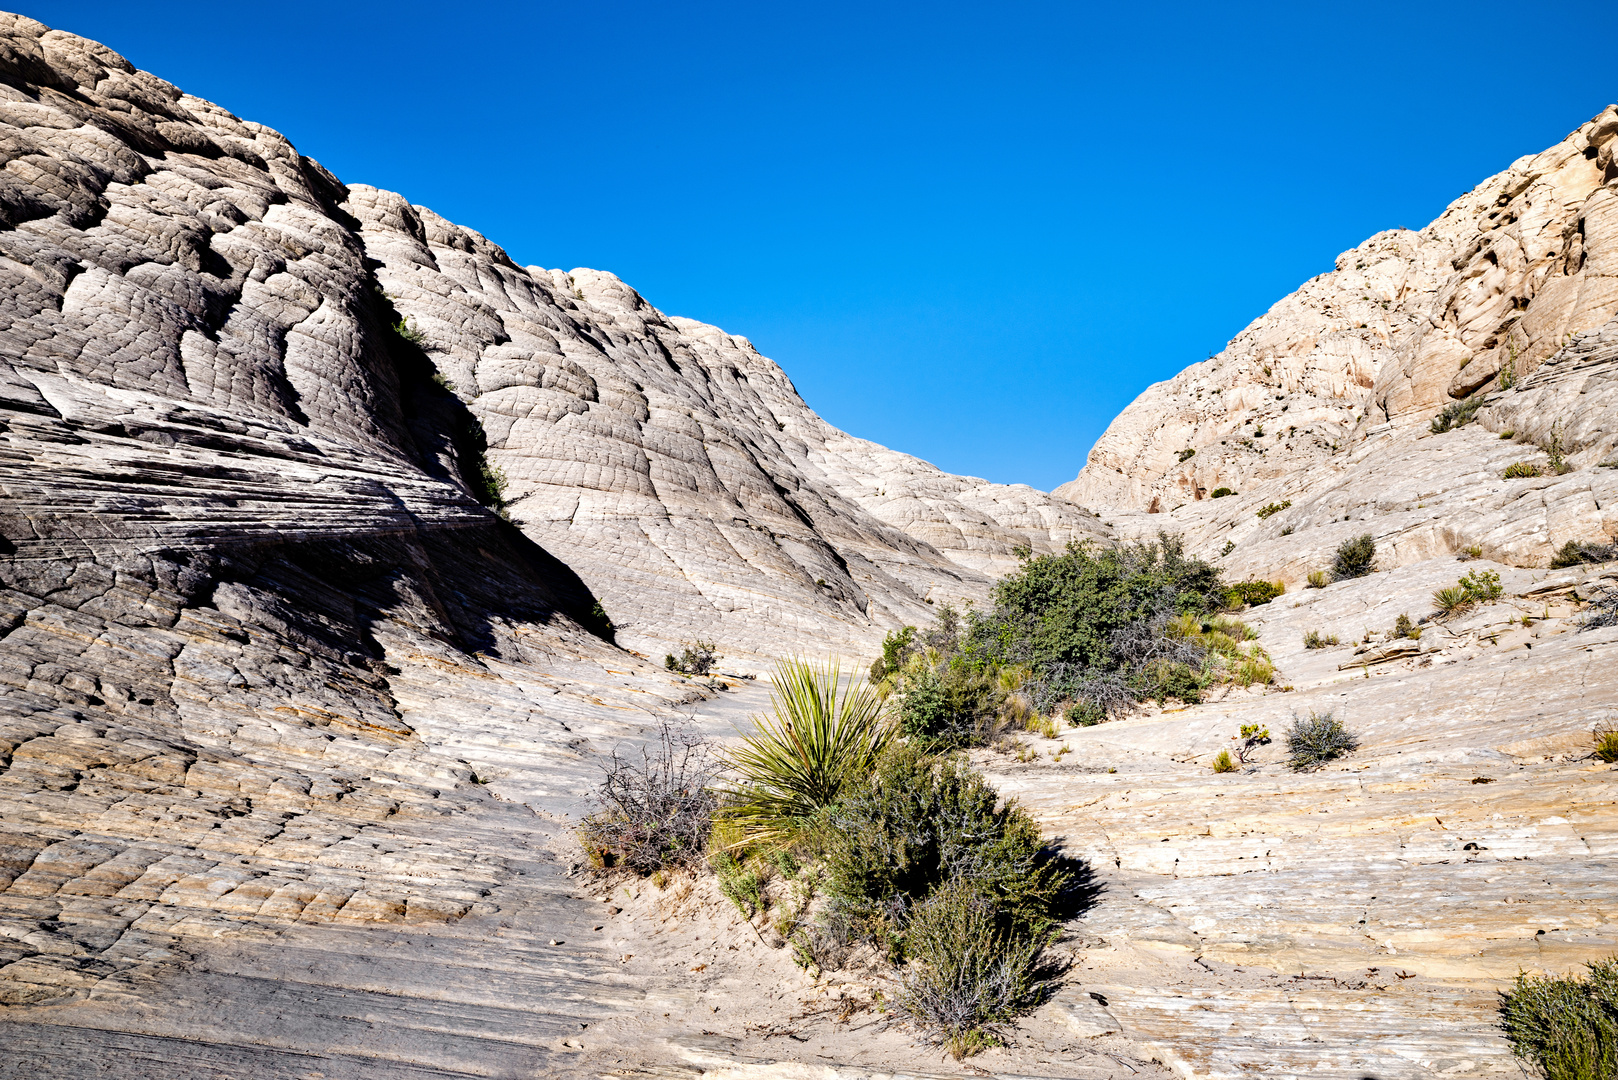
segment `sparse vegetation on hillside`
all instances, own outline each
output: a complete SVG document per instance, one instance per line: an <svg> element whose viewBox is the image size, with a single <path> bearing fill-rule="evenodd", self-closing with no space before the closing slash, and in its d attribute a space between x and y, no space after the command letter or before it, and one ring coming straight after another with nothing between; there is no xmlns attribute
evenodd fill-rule
<svg viewBox="0 0 1618 1080"><path fill-rule="evenodd" d="M682 652L677 656L673 654L665 655L665 666L667 670L688 675L706 675L711 672L717 660L721 658L714 643L700 640L682 644Z"/></svg>
<svg viewBox="0 0 1618 1080"><path fill-rule="evenodd" d="M1435 434L1447 432L1472 422L1483 403L1483 398L1473 398L1447 405L1431 422L1430 431Z"/></svg>
<svg viewBox="0 0 1618 1080"><path fill-rule="evenodd" d="M1284 582L1248 581L1234 584L1227 590L1226 597L1227 607L1238 608L1244 605L1263 605L1285 593Z"/></svg>
<svg viewBox="0 0 1618 1080"><path fill-rule="evenodd" d="M1376 551L1375 541L1371 534L1367 533L1343 542L1336 550L1334 560L1332 573L1335 580L1342 580L1360 577L1369 574L1373 569Z"/></svg>
<svg viewBox="0 0 1618 1080"><path fill-rule="evenodd" d="M1341 644L1337 635L1325 634L1318 630L1309 630L1303 634L1303 643L1306 649L1313 650L1325 648Z"/></svg>
<svg viewBox="0 0 1618 1080"><path fill-rule="evenodd" d="M1569 540L1561 546L1553 556L1549 566L1554 569L1565 568L1588 563L1600 563L1618 559L1618 544L1609 543L1605 544Z"/></svg>
<svg viewBox="0 0 1618 1080"><path fill-rule="evenodd" d="M623 755L615 748L603 763L604 777L593 796L595 808L580 827L580 838L592 865L600 869L620 869L642 875L700 864L705 855L717 801L711 787L719 772L709 742L688 724L664 720L655 743L642 749L638 755Z"/></svg>
<svg viewBox="0 0 1618 1080"><path fill-rule="evenodd" d="M1311 712L1307 718L1295 718L1285 735L1288 754L1288 766L1294 771L1311 771L1358 749L1359 741L1332 712L1320 713Z"/></svg>
<svg viewBox="0 0 1618 1080"><path fill-rule="evenodd" d="M1618 720L1609 720L1596 723L1592 731L1592 740L1594 744L1592 755L1597 759L1607 763L1618 763Z"/></svg>
<svg viewBox="0 0 1618 1080"><path fill-rule="evenodd" d="M1237 495L1239 493L1226 486L1221 486L1216 488L1211 492L1210 497L1216 499Z"/></svg>
<svg viewBox="0 0 1618 1080"><path fill-rule="evenodd" d="M1538 465L1530 462L1518 462L1510 465L1506 468L1503 474L1504 479L1534 478L1541 475L1541 471Z"/></svg>
<svg viewBox="0 0 1618 1080"><path fill-rule="evenodd" d="M1587 964L1586 977L1518 974L1511 989L1500 993L1499 1024L1516 1054L1539 1068L1548 1080L1609 1080L1618 1074L1618 955Z"/></svg>
<svg viewBox="0 0 1618 1080"><path fill-rule="evenodd" d="M1498 572L1487 570L1467 572L1456 585L1438 590L1432 595L1436 611L1439 615L1448 616L1459 614L1478 604L1496 601L1504 594Z"/></svg>
<svg viewBox="0 0 1618 1080"><path fill-rule="evenodd" d="M1317 589L1323 588L1330 583L1330 577L1326 571L1313 571L1308 574L1307 581L1307 587Z"/></svg>
<svg viewBox="0 0 1618 1080"><path fill-rule="evenodd" d="M1265 519L1288 508L1292 505L1291 500L1286 500L1282 502L1272 502L1259 509L1255 514L1261 519Z"/></svg>

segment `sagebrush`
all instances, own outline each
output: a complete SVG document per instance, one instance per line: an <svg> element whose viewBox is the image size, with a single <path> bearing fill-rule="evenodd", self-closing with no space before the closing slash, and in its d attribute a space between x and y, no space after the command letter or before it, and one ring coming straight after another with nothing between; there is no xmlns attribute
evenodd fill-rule
<svg viewBox="0 0 1618 1080"><path fill-rule="evenodd" d="M1296 718L1285 734L1288 754L1288 766L1294 771L1312 771L1359 748L1359 739L1345 727L1342 721L1329 712L1323 714L1312 712L1307 718Z"/></svg>
<svg viewBox="0 0 1618 1080"><path fill-rule="evenodd" d="M684 721L664 720L654 743L642 747L638 755L624 755L616 747L602 765L604 777L592 797L595 809L581 824L580 837L592 865L599 869L623 869L640 875L696 865L704 858L717 801L711 787L719 772L710 742L692 725Z"/></svg>

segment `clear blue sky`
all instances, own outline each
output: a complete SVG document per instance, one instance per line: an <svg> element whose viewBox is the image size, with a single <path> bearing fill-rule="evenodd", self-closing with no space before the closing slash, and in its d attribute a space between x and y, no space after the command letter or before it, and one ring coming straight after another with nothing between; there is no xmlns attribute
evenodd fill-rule
<svg viewBox="0 0 1618 1080"><path fill-rule="evenodd" d="M263 4L71 1L21 4L24 14L103 42L184 89L279 130L345 180L389 188L501 243L520 263L612 270L661 308L740 332L784 366L810 404L840 427L963 473L1048 488L1071 478L1110 419L1147 385L1211 354L1268 306L1375 230L1423 225L1474 183L1558 139L1618 97L1610 0L1603 3L1107 4L811 4L286 2Z"/></svg>

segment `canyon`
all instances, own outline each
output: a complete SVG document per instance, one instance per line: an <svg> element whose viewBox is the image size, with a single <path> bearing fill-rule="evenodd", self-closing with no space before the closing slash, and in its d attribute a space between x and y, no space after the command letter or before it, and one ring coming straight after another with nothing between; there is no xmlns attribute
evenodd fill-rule
<svg viewBox="0 0 1618 1080"><path fill-rule="evenodd" d="M1618 540L1618 108L1484 181L1423 230L1378 233L1244 330L1223 352L1148 390L1110 426L1075 479L1052 493L960 476L832 428L746 338L659 311L610 272L519 267L497 244L393 193L341 181L278 133L183 92L97 43L0 13L0 1025L0 1076L251 1077L1117 1075L1495 1076L1520 1071L1493 1023L1494 993L1521 968L1562 972L1618 949L1618 771L1588 756L1590 726L1618 715L1618 628L1591 625L1590 607L1618 592L1613 562L1549 567L1562 545ZM1009 1046L956 1065L871 1010L875 986L806 972L711 893L592 879L573 834L606 754L681 716L723 740L765 706L769 660L792 652L869 662L890 630L929 623L943 604L982 603L1020 555L1152 536L1176 532L1231 579L1281 580L1288 591L1248 615L1281 673L1277 683L1036 740L1027 761L979 750L973 760L1102 882L1098 900L1064 934L1068 983ZM1273 749L1235 777L1208 768L1239 725L1318 711L1346 714L1365 747L1338 767L1293 775ZM1476 567L1500 573L1506 596L1402 646L1387 628ZM1304 585L1344 539L1372 533L1378 572L1315 590ZM716 643L722 675L696 681L665 670L662 656L700 638ZM1470 423L1434 432L1434 417L1462 400L1480 403ZM1345 645L1305 650L1308 630L1332 631ZM1568 466L1506 480L1515 463Z"/></svg>

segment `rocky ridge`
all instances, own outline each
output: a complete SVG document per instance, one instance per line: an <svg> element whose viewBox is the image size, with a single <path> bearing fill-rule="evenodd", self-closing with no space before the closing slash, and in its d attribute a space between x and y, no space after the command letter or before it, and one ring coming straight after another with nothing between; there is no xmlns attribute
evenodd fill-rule
<svg viewBox="0 0 1618 1080"><path fill-rule="evenodd" d="M1109 426L1077 478L1055 492L1086 505L1110 508L1106 516L1128 532L1183 531L1202 554L1218 556L1233 541L1232 572L1276 575L1296 585L1349 533L1373 531L1387 567L1480 545L1490 557L1518 565L1544 565L1555 545L1618 536L1618 473L1595 467L1618 453L1618 188L1618 108L1610 107L1550 149L1522 159L1460 198L1425 229L1383 232L1338 257L1335 267L1279 302L1217 355L1149 388ZM1524 459L1545 466L1554 435L1572 473L1524 483L1502 479L1506 464ZM1474 425L1436 436L1428 427L1442 408L1466 399L1481 403ZM1288 509L1257 519L1256 510L1282 502ZM1352 517L1353 530L1330 527ZM1236 495L1212 500L1221 487Z"/></svg>
<svg viewBox="0 0 1618 1080"><path fill-rule="evenodd" d="M827 426L746 339L659 312L611 274L518 267L494 244L388 192L343 184L279 136L137 70L108 49L16 16L0 16L0 536L0 1077L64 1074L299 1077L916 1075L907 1033L850 1017L859 988L811 979L756 933L654 886L610 916L580 874L571 829L604 751L682 713L722 737L763 697L746 679L700 687L610 643L596 604L621 625L618 640L649 653L704 636L747 664L786 650L866 652L886 627L929 617L927 601L978 597L1023 547L1178 530L1235 576L1302 578L1346 536L1374 531L1386 574L1285 596L1252 617L1289 686L1065 734L1074 755L980 761L1102 878L1101 899L1067 937L1076 968L1061 996L1027 1022L1021 1045L976 1059L999 1074L1421 1076L1505 1075L1516 1068L1488 1020L1493 991L1519 964L1561 970L1612 949L1613 772L1583 757L1590 724L1613 710L1613 630L1580 630L1580 603L1614 586L1609 569L1531 570L1561 540L1610 538L1618 332L1607 264L1614 110L1479 188L1426 231L1378 236L1203 364L1124 414L1068 495L1096 499L1106 523L1060 497L950 475ZM1366 747L1344 766L1298 778L1267 757L1254 772L1215 778L1207 765L1238 723L1345 706ZM1507 600L1396 643L1382 629L1462 571L1452 553L1477 543L1504 578ZM1438 436L1425 427L1448 394L1483 397L1477 422ZM1505 464L1542 453L1554 433L1573 470L1505 482ZM1309 436L1228 449L1247 417ZM489 510L484 462L505 473L509 521ZM1300 634L1320 627L1356 644L1305 651ZM1177 430L1141 422L1148 406L1185 419ZM1240 495L1196 499L1213 482Z"/></svg>

